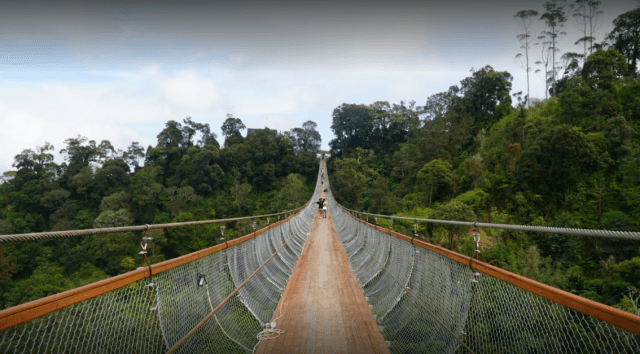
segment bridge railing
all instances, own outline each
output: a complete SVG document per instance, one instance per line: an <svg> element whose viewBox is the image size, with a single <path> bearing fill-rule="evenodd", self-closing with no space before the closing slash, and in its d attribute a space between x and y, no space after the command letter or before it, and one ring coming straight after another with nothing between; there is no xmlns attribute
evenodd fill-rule
<svg viewBox="0 0 640 354"><path fill-rule="evenodd" d="M364 293L373 309L374 314L392 353L437 352L452 353L640 353L640 317L560 290L490 265L480 261L367 222L350 214L389 218L390 216L356 212L343 208L329 195L332 217L354 272ZM596 232L589 230L546 228L539 230L524 226L417 219L417 221L463 224L467 226L514 228L527 231L558 232L638 239L638 233ZM414 218L392 217L414 221Z"/></svg>
<svg viewBox="0 0 640 354"><path fill-rule="evenodd" d="M315 205L308 203L304 207L285 213L290 215L255 232L194 253L152 265L75 289L0 311L0 353L122 353L213 352L228 353L251 352L258 343L256 336L270 320L304 244L315 214ZM117 232L144 231L157 228L178 227L256 218L252 217L201 221L181 223L20 235L0 236L0 242L15 242L47 238L67 237ZM319 194L320 177L311 200L316 200Z"/></svg>

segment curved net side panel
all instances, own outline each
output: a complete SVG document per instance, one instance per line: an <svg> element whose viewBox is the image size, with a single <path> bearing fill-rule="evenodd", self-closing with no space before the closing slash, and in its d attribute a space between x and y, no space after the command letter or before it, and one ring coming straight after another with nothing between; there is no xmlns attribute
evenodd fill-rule
<svg viewBox="0 0 640 354"><path fill-rule="evenodd" d="M334 223L352 268L370 305L385 339L391 343L389 350L393 353L467 353L471 351L477 353L640 353L640 336L579 312L517 287L507 282L473 270L468 266L421 247L413 245L358 221L342 210L331 196L330 202Z"/></svg>

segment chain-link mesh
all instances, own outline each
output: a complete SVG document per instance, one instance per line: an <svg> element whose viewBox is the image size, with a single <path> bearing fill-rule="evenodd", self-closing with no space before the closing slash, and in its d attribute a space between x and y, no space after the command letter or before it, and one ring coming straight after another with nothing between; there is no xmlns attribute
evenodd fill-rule
<svg viewBox="0 0 640 354"><path fill-rule="evenodd" d="M270 320L307 237L315 214L315 204L310 204L296 216L267 230L244 242L98 296L63 308L9 328L0 332L0 353L164 353L178 342L251 275L256 274L201 327L179 347L178 353L199 353L203 352L232 353L251 352L258 341L256 336ZM315 192L311 200L317 199L320 192L320 172Z"/></svg>
<svg viewBox="0 0 640 354"><path fill-rule="evenodd" d="M7 329L0 333L0 353L114 353L137 352L161 352L166 349L152 308L157 307L157 294L156 287L149 287L146 281L139 281L100 296L62 309Z"/></svg>
<svg viewBox="0 0 640 354"><path fill-rule="evenodd" d="M507 282L473 270L468 265L462 264L424 248L417 246L359 222L342 210L328 192L334 224L354 272L369 303L392 353L640 353L639 336L600 320L576 311L517 287Z"/></svg>

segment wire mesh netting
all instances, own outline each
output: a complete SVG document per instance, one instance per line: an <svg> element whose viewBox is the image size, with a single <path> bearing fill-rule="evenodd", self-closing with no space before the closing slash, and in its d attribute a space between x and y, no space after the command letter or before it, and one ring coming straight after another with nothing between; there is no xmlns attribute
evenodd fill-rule
<svg viewBox="0 0 640 354"><path fill-rule="evenodd" d="M178 349L178 353L214 352L219 353L250 353L258 342L257 335L270 320L302 249L315 215L315 204L310 204L300 213L244 242L98 296L63 308L9 328L0 332L0 353L164 353L178 342L239 286L248 279L247 283ZM319 172L316 190L311 200L318 199L320 191L320 176ZM264 263L263 268L249 278Z"/></svg>
<svg viewBox="0 0 640 354"><path fill-rule="evenodd" d="M502 280L478 272L465 265L361 223L343 211L328 192L334 224L357 279L370 305L385 339L390 342L390 352L395 353L640 353L639 336L600 320L578 312L522 289Z"/></svg>

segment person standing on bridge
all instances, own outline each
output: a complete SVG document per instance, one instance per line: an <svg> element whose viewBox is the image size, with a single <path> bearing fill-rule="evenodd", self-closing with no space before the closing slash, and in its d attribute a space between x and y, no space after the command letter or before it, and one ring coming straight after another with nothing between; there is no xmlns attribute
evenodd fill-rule
<svg viewBox="0 0 640 354"><path fill-rule="evenodd" d="M322 217L323 212L324 202L323 198L320 198L318 202L315 203L318 204L318 209L320 212L320 216Z"/></svg>

